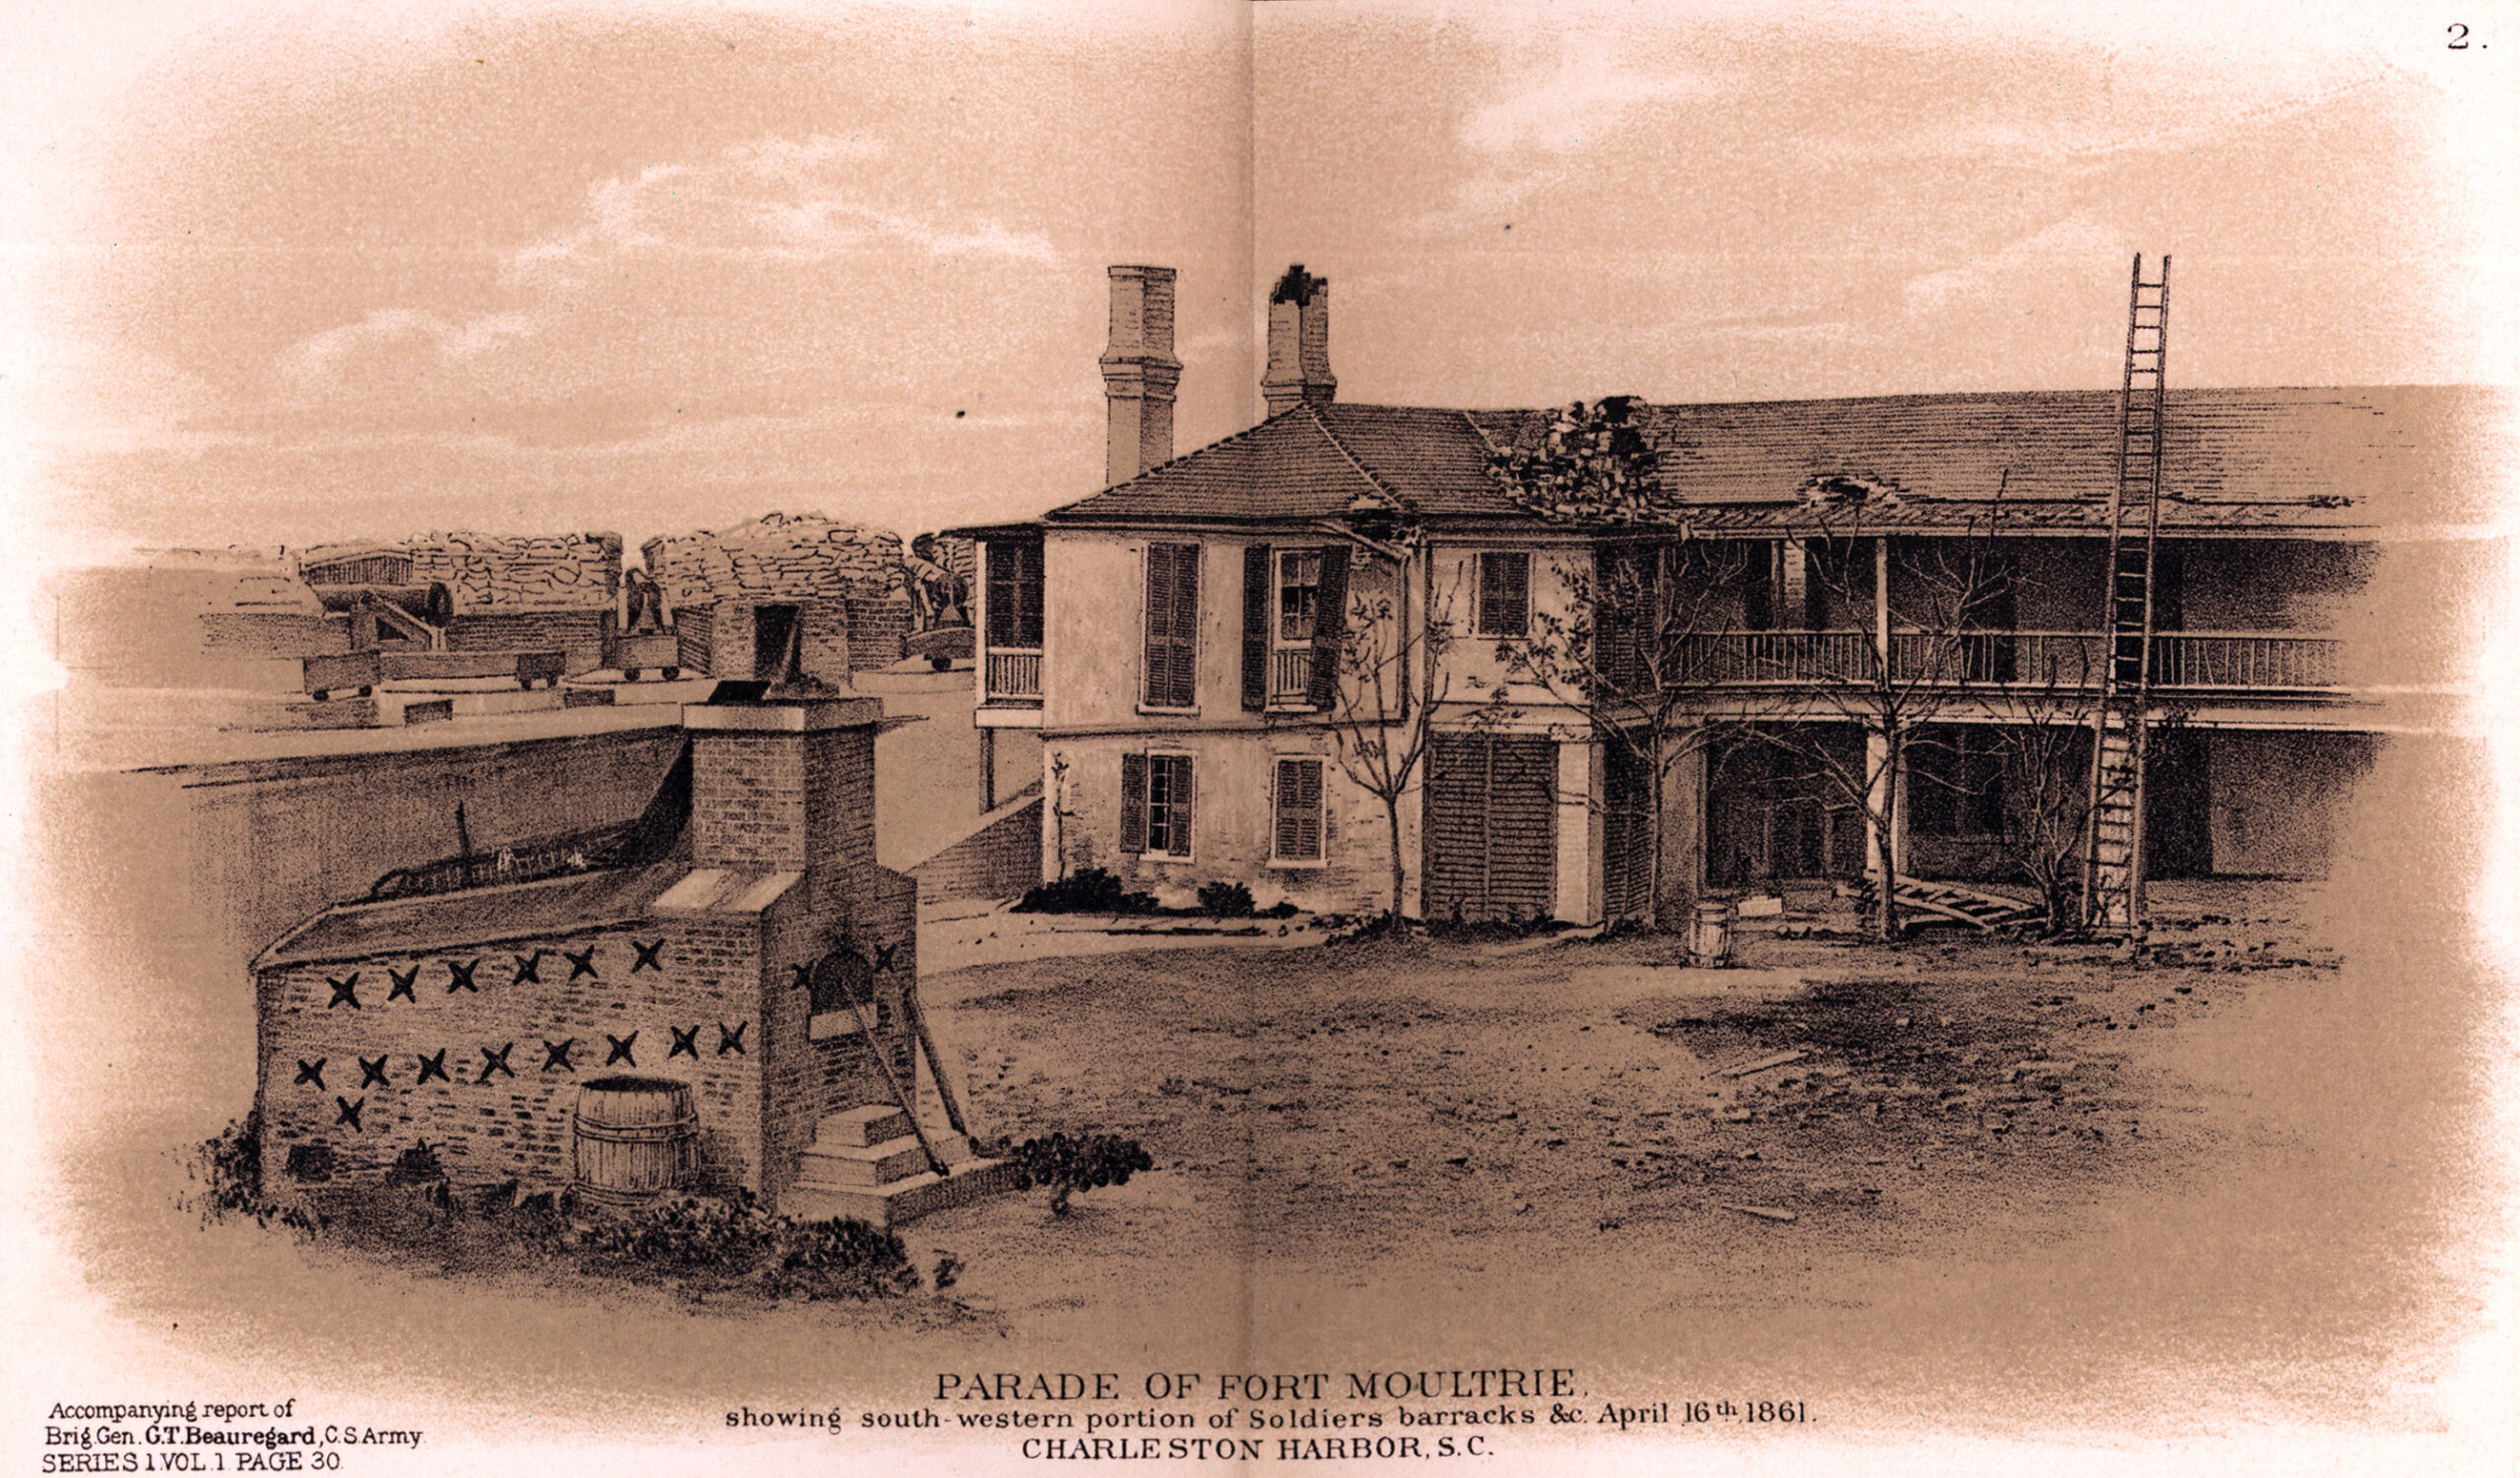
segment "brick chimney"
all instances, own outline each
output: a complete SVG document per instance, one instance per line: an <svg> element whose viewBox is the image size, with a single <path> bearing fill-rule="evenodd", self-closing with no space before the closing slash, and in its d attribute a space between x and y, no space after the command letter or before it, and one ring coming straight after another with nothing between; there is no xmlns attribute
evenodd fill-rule
<svg viewBox="0 0 2520 1478"><path fill-rule="evenodd" d="M1268 414L1275 417L1304 402L1327 403L1335 399L1337 381L1328 362L1328 282L1307 273L1301 264L1293 264L1273 289L1269 302L1267 366L1261 383Z"/></svg>
<svg viewBox="0 0 2520 1478"><path fill-rule="evenodd" d="M1174 356L1175 270L1164 267L1117 265L1108 268L1110 283L1109 339L1100 364L1105 382L1108 417L1106 485L1124 482L1172 457L1172 413L1181 364Z"/></svg>
<svg viewBox="0 0 2520 1478"><path fill-rule="evenodd" d="M871 896L875 869L873 747L883 705L875 698L688 705L682 723L692 744L690 858L693 868L818 872L841 883L844 897Z"/></svg>

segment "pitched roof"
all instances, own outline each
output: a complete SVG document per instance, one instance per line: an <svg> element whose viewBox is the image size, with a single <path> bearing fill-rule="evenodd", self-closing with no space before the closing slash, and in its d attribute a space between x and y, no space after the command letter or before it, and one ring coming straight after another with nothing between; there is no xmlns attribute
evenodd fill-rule
<svg viewBox="0 0 2520 1478"><path fill-rule="evenodd" d="M1645 434L1660 453L1663 493L1676 519L1702 529L1758 529L1810 521L1799 494L1818 479L1853 478L1898 493L1895 510L1866 515L1868 525L1934 527L1982 516L2000 485L2008 524L2102 528L2115 472L2117 398L2112 391L2060 391L1639 407ZM2172 390L2167 408L2164 525L2196 528L2356 528L2421 508L2427 519L2479 518L2489 512L2495 479L2481 476L2484 451L2509 411L2499 393L2471 387ZM1397 503L1423 516L1533 519L1505 496L1486 469L1490 452L1544 436L1551 412L1442 409L1309 403L1044 516L1050 526L1320 520L1361 503Z"/></svg>
<svg viewBox="0 0 2520 1478"><path fill-rule="evenodd" d="M646 919L653 903L691 869L678 862L606 870L539 881L367 903L340 904L327 908L265 950L252 964L257 972L291 964L465 948L510 939L566 934Z"/></svg>

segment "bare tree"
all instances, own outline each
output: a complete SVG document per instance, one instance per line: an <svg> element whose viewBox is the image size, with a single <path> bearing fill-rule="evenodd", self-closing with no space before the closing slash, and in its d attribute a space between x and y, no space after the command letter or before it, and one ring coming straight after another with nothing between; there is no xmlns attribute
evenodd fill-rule
<svg viewBox="0 0 2520 1478"><path fill-rule="evenodd" d="M1896 888L1902 846L1901 785L1910 746L1936 742L1921 733L1949 711L2016 680L2014 644L1996 625L1996 608L2010 605L2010 573L1992 548L1996 516L1974 517L1948 536L1913 541L1898 558L1885 532L1866 532L1873 517L1896 505L1896 491L1839 478L1815 484L1807 494L1802 543L1817 552L1809 572L1837 610L1868 611L1870 630L1798 632L1751 647L1744 659L1754 675L1791 683L1823 712L1863 735L1861 754L1853 756L1808 725L1758 726L1761 740L1799 763L1864 819L1873 885L1869 932L1882 940L1897 938L1900 925Z"/></svg>
<svg viewBox="0 0 2520 1478"><path fill-rule="evenodd" d="M2099 701L2099 653L2078 643L2070 657L2060 657L2019 697L1993 731L2007 793L2000 838L2007 857L2040 895L2050 934L2067 931L2079 923L2087 828L2091 809L2091 741Z"/></svg>
<svg viewBox="0 0 2520 1478"><path fill-rule="evenodd" d="M1591 570L1567 574L1565 610L1535 609L1531 639L1503 648L1508 680L1539 686L1555 701L1585 713L1593 733L1646 775L1649 876L1644 922L1659 929L1666 888L1666 796L1668 779L1680 764L1702 754L1734 727L1707 714L1715 667L1706 660L1704 641L1730 631L1733 592L1748 561L1740 547L1693 540L1682 530L1675 538L1603 547Z"/></svg>
<svg viewBox="0 0 2520 1478"><path fill-rule="evenodd" d="M1452 675L1441 669L1458 636L1451 615L1451 591L1438 596L1429 573L1416 612L1410 610L1410 567L1426 567L1421 537L1413 530L1398 545L1369 551L1395 573L1389 593L1351 591L1346 626L1335 650L1336 678L1318 690L1337 764L1350 781L1380 802L1387 821L1390 854L1388 920L1396 926L1402 917L1407 875L1402 819L1404 799L1421 784L1425 759L1433 739L1434 710L1451 694Z"/></svg>

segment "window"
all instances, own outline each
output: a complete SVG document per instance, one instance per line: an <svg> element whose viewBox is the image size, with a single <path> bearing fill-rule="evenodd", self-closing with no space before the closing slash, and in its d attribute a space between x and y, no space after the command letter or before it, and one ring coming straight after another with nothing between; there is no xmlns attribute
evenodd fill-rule
<svg viewBox="0 0 2520 1478"><path fill-rule="evenodd" d="M1274 704L1303 703L1309 700L1322 584L1322 552L1317 549L1285 549L1276 554L1276 593L1269 699Z"/></svg>
<svg viewBox="0 0 2520 1478"><path fill-rule="evenodd" d="M1477 635L1519 639L1528 636L1529 621L1530 554L1526 552L1481 552L1478 557L1479 592L1476 630Z"/></svg>
<svg viewBox="0 0 2520 1478"><path fill-rule="evenodd" d="M1148 548L1145 617L1145 705L1156 708L1190 709L1196 706L1196 660L1200 546L1193 545L1151 544Z"/></svg>
<svg viewBox="0 0 2520 1478"><path fill-rule="evenodd" d="M1323 761L1316 758L1283 758L1276 760L1273 793L1273 862L1320 862L1323 858Z"/></svg>
<svg viewBox="0 0 2520 1478"><path fill-rule="evenodd" d="M1192 857L1193 762L1188 754L1123 754L1122 759L1122 851L1144 857L1185 859Z"/></svg>
<svg viewBox="0 0 2520 1478"><path fill-rule="evenodd" d="M1279 553L1278 642L1282 645L1308 645L1313 641L1321 566L1320 551L1312 549L1290 549Z"/></svg>
<svg viewBox="0 0 2520 1478"><path fill-rule="evenodd" d="M984 546L984 596L987 645L992 648L1039 649L1042 644L1043 609L1043 576L1042 546L1037 543L989 541Z"/></svg>

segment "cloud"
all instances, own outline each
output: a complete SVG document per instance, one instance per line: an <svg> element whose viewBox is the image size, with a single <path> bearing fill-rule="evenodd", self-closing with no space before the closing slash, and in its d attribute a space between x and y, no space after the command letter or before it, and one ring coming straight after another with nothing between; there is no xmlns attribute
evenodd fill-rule
<svg viewBox="0 0 2520 1478"><path fill-rule="evenodd" d="M2093 261L2131 260L2130 236L2079 213L1962 264L1912 278L1901 289L1908 313L1922 315L1941 311L1968 297L1997 296L2016 303L2029 300L2032 284L2087 275Z"/></svg>
<svg viewBox="0 0 2520 1478"><path fill-rule="evenodd" d="M817 135L801 140L767 138L731 146L710 161L652 165L636 174L599 181L590 189L584 219L567 229L510 253L502 267L501 284L509 288L580 286L604 263L644 256L808 262L904 246L926 256L1054 264L1058 255L1045 237L981 217L937 212L925 202L906 207L883 198L896 173L886 165L887 146L861 136Z"/></svg>
<svg viewBox="0 0 2520 1478"><path fill-rule="evenodd" d="M374 310L357 323L326 330L296 344L283 355L281 370L289 383L301 390L313 389L334 378L342 366L355 355L374 351L424 345L440 362L467 364L507 341L532 337L538 330L536 321L526 314L511 312L485 313L455 321L433 313L402 308Z"/></svg>
<svg viewBox="0 0 2520 1478"><path fill-rule="evenodd" d="M1494 153L1531 149L1560 154L1600 143L1606 134L1622 125L1634 111L1658 104L1710 98L1725 89L1714 79L1691 72L1647 72L1622 59L1608 39L1586 37L1569 44L1551 74L1471 113L1462 126L1462 139L1474 148Z"/></svg>
<svg viewBox="0 0 2520 1478"><path fill-rule="evenodd" d="M883 142L858 135L743 141L697 161L662 162L594 183L563 226L503 253L494 284L439 303L388 305L296 342L278 356L281 384L303 399L382 398L416 407L433 393L510 401L548 394L602 362L605 394L642 382L649 394L688 403L688 377L668 387L640 377L690 366L692 354L754 355L754 363L711 362L708 374L763 384L784 345L884 320L894 308L848 285L862 276L833 266L858 260L893 275L926 266L1042 268L1060 261L1046 237L947 206L916 189L916 171L895 169ZM784 336L760 320L769 307L806 293L854 295L857 306ZM627 304L673 305L665 314L626 312ZM529 360L512 353L537 345Z"/></svg>

